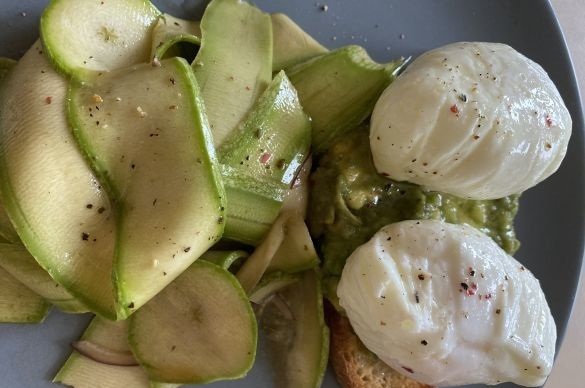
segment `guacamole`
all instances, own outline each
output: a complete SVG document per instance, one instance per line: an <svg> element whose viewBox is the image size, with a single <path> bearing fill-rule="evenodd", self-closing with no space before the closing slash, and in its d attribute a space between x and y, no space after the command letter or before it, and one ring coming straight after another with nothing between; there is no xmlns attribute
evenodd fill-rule
<svg viewBox="0 0 585 388"><path fill-rule="evenodd" d="M420 219L439 219L450 223L467 224L477 228L492 238L508 253L512 254L520 247L513 228L513 221L518 209L518 195L492 200L483 200L479 201L464 199L443 193L428 191L419 186L405 182L396 182L377 174L372 159L369 143L368 127L360 127L339 139L319 161L318 167L311 177L312 186L309 221L312 236L317 239L323 263L323 271L326 279L339 277L348 256L360 245L366 242L382 227L388 224L405 220Z"/></svg>

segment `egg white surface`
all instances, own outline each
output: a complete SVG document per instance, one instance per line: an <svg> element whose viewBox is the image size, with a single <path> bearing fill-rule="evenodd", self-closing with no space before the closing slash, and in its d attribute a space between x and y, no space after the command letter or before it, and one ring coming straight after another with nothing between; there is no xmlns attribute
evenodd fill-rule
<svg viewBox="0 0 585 388"><path fill-rule="evenodd" d="M396 180L413 182L431 189L473 199L493 199L524 191L545 179L557 170L566 153L572 125L571 117L556 87L542 67L510 47L499 43L463 42L452 44L427 52L415 60L382 94L375 107L371 122L370 142L375 165L379 172Z"/></svg>
<svg viewBox="0 0 585 388"><path fill-rule="evenodd" d="M445 386L480 383L495 384L508 381L527 386L541 386L551 371L555 354L556 326L539 283L530 271L503 250L489 237L469 226L448 224L440 221L406 221L385 226L368 242L357 249L350 257L345 265L337 291L340 301L356 333L365 345L383 361L401 373L427 384Z"/></svg>

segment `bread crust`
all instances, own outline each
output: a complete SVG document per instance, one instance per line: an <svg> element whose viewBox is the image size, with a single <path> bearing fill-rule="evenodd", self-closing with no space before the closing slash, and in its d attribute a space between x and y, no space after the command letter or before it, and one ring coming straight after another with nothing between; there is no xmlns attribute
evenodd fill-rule
<svg viewBox="0 0 585 388"><path fill-rule="evenodd" d="M352 329L348 319L336 312L334 308L327 303L326 315L331 334L330 349L330 360L338 380L343 388L433 388L433 387L413 380L397 372L384 363L368 350L364 346Z"/></svg>

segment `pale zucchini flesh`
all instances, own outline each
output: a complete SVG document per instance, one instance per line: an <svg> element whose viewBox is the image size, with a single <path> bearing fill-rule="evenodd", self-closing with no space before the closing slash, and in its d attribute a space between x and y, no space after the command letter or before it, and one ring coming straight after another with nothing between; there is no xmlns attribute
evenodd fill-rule
<svg viewBox="0 0 585 388"><path fill-rule="evenodd" d="M0 92L0 191L3 205L24 245L53 279L94 312L112 319L116 318L113 285L111 280L115 233L115 226L109 199L79 151L66 119L65 105L67 90L67 80L53 70L38 41L25 55L7 77Z"/></svg>
<svg viewBox="0 0 585 388"><path fill-rule="evenodd" d="M291 19L287 15L280 13L276 13L271 15L273 34L273 62L272 69L274 72L282 70L328 52L329 50L323 46L313 38Z"/></svg>
<svg viewBox="0 0 585 388"><path fill-rule="evenodd" d="M104 185L108 188L116 203L118 227L114 276L120 316L127 316L145 303L174 279L222 236L224 225L225 196L217 167L211 136L197 85L190 66L182 58L171 58L160 62L160 66L145 64L110 72L85 83L73 83L70 90L69 115L77 141Z"/></svg>
<svg viewBox="0 0 585 388"><path fill-rule="evenodd" d="M163 59L169 50L174 46L182 42L197 45L201 44L201 31L199 22L181 19L165 13L160 16L152 32L152 38L151 59L155 61Z"/></svg>
<svg viewBox="0 0 585 388"><path fill-rule="evenodd" d="M299 272L313 268L319 265L319 259L308 229L302 217L297 213L293 212L289 217L285 225L283 241L275 254L266 271L268 272L275 271L281 271L291 273Z"/></svg>
<svg viewBox="0 0 585 388"><path fill-rule="evenodd" d="M257 326L253 311L246 295L236 278L223 268L202 260L198 260L172 283L134 314L130 318L130 328L129 341L134 354L153 380L174 383L207 383L218 380L236 379L244 376L252 366L256 351L257 333Z"/></svg>
<svg viewBox="0 0 585 388"><path fill-rule="evenodd" d="M50 304L12 276L0 266L0 323L38 323L43 321L50 308Z"/></svg>
<svg viewBox="0 0 585 388"><path fill-rule="evenodd" d="M265 273L276 272L294 273L316 267L319 261L305 223L301 216L295 212L283 212L277 218L262 241L238 271L237 276L244 289L250 294L256 289L263 278Z"/></svg>
<svg viewBox="0 0 585 388"><path fill-rule="evenodd" d="M73 77L82 79L94 71L108 71L148 61L152 41L151 31L160 13L149 0L84 0L52 0L44 11L41 17L40 30L43 46L52 62L60 71Z"/></svg>
<svg viewBox="0 0 585 388"><path fill-rule="evenodd" d="M8 242L13 243L20 242L20 240L1 202L0 203L0 240L3 240L3 242ZM16 65L16 61L8 58L0 57L0 89L2 86L2 82L10 70Z"/></svg>
<svg viewBox="0 0 585 388"><path fill-rule="evenodd" d="M272 28L270 16L244 1L236 0L212 0L205 10L201 23L202 38L201 47L192 65L201 88L216 146L220 146L224 141L246 116L256 100L268 85L272 77Z"/></svg>
<svg viewBox="0 0 585 388"><path fill-rule="evenodd" d="M13 226L3 206L0 202L0 238L4 240L5 242L10 243L20 243L20 239Z"/></svg>
<svg viewBox="0 0 585 388"><path fill-rule="evenodd" d="M27 287L48 302L56 306L61 310L70 313L81 313L86 312L89 310L61 286L53 280L45 270L41 268L37 262L23 246L19 244L0 243L0 267L2 268Z"/></svg>
<svg viewBox="0 0 585 388"><path fill-rule="evenodd" d="M1 57L0 58L0 86L2 81L5 77L9 71L11 69L15 66L17 62L14 60L9 58Z"/></svg>

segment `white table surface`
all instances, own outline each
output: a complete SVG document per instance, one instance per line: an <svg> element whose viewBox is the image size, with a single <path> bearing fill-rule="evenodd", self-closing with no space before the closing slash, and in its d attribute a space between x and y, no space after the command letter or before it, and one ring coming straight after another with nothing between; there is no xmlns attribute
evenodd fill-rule
<svg viewBox="0 0 585 388"><path fill-rule="evenodd" d="M582 270L581 279L567 333L552 373L544 388L585 388L585 271ZM582 102L584 102L585 90L585 0L552 0L571 53L582 95Z"/></svg>

